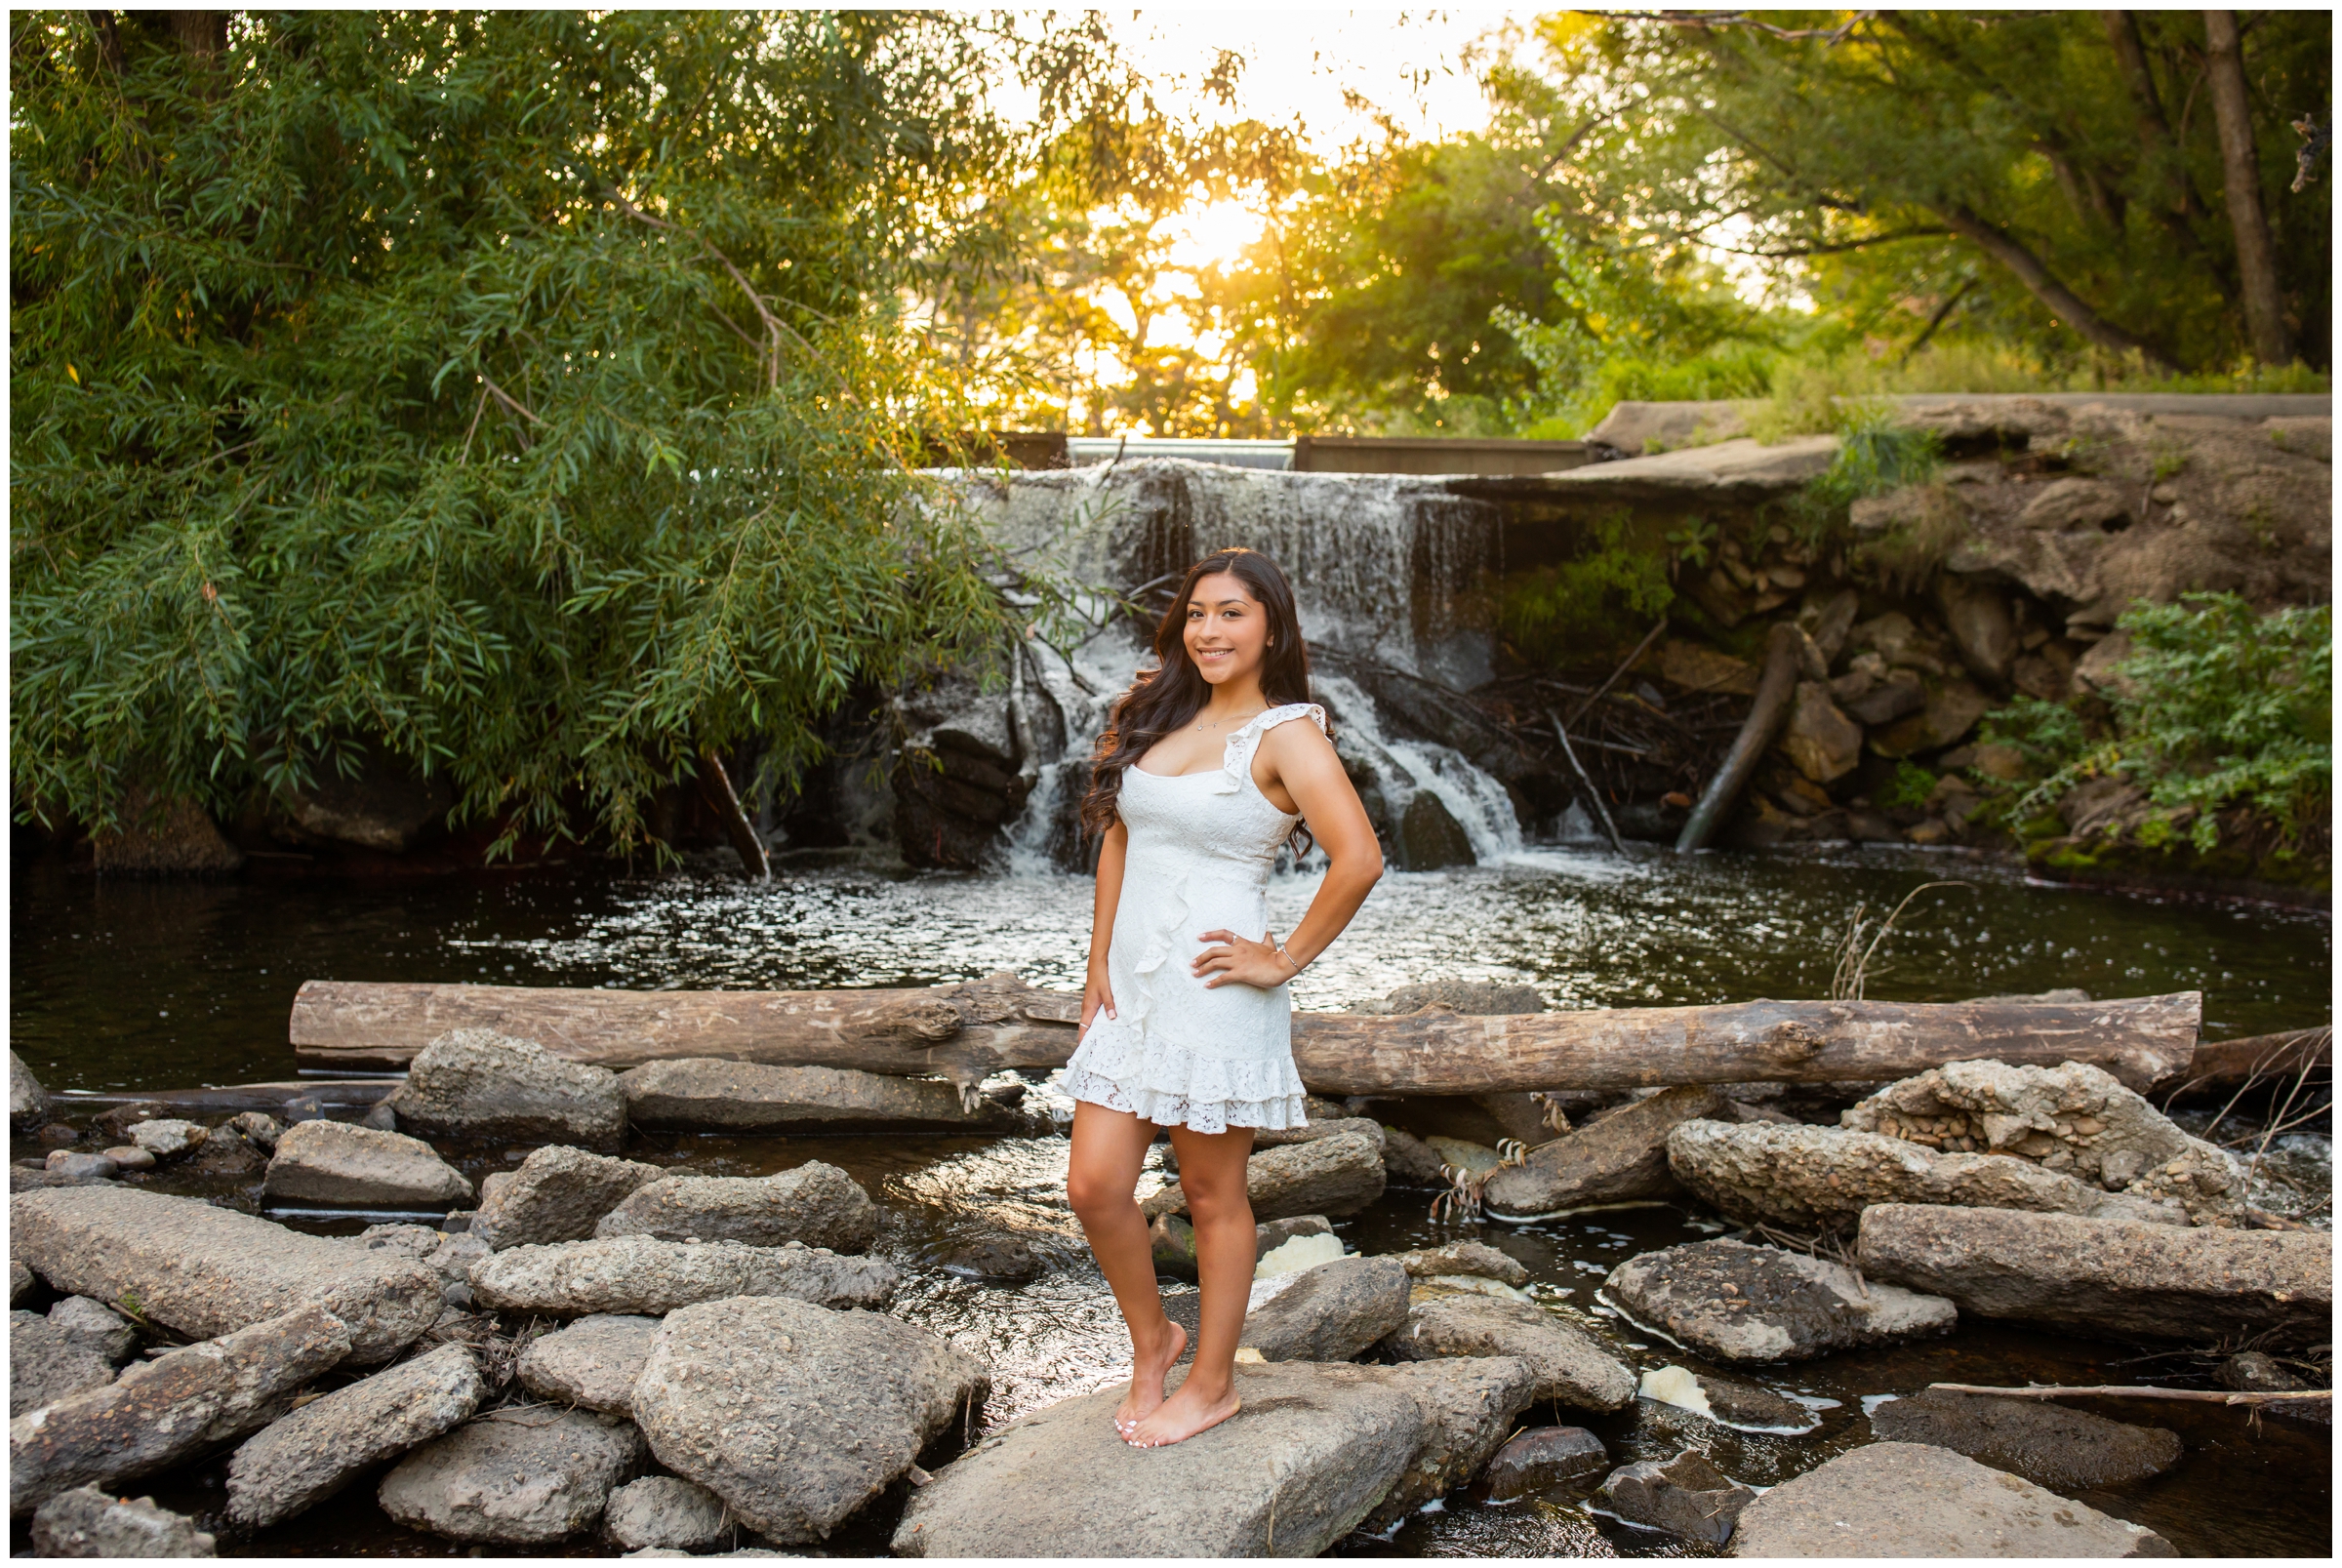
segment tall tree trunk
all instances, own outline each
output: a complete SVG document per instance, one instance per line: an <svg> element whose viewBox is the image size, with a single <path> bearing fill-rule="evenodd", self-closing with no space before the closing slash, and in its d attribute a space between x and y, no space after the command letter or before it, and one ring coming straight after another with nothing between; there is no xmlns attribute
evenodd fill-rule
<svg viewBox="0 0 2342 1568"><path fill-rule="evenodd" d="M2138 137L2142 153L2151 166L2161 167L2173 185L2175 210L2183 219L2201 216L2201 206L2178 152L2155 84L2134 13L2121 10L2101 11L2103 25L2133 102Z"/></svg>
<svg viewBox="0 0 2342 1568"><path fill-rule="evenodd" d="M2019 279L2041 302L2087 341L2117 353L2139 353L2155 368L2167 374L2176 368L2165 353L2102 318L2051 273L2040 260L2011 234L1988 222L1965 206L1950 204L1939 210L1948 227L1973 242Z"/></svg>
<svg viewBox="0 0 2342 1568"><path fill-rule="evenodd" d="M2262 204L2258 164L2235 12L2205 11L2207 67L2223 158L2225 194L2235 241L2248 329L2255 356L2265 365L2285 365L2295 357L2285 323L2274 243Z"/></svg>

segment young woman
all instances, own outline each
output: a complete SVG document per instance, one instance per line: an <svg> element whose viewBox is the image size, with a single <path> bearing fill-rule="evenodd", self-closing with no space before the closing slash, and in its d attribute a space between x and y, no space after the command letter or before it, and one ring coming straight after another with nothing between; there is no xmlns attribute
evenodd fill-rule
<svg viewBox="0 0 2342 1568"><path fill-rule="evenodd" d="M1068 1193L1131 1332L1135 1371L1115 1420L1126 1440L1141 1447L1177 1443L1229 1418L1239 1408L1232 1375L1257 1258L1246 1173L1253 1128L1286 1129L1304 1123L1303 1085L1291 1058L1288 983L1343 932L1383 871L1376 835L1327 736L1324 710L1308 700L1308 662L1288 583L1269 559L1250 550L1228 549L1193 566L1154 637L1159 668L1139 674L1100 739L1081 821L1102 838L1080 1041L1065 1083L1076 1101ZM1202 1306L1194 1365L1168 1401L1163 1385L1189 1338L1162 1310L1147 1225L1133 1197L1146 1151L1160 1127L1169 1129L1195 1239ZM1332 862L1304 921L1282 942L1266 927L1266 883L1281 844L1306 852L1313 834Z"/></svg>

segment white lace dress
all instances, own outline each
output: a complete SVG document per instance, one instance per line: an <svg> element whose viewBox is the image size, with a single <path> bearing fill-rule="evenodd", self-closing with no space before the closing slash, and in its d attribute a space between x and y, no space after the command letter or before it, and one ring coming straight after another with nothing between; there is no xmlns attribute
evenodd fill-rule
<svg viewBox="0 0 2342 1568"><path fill-rule="evenodd" d="M1307 716L1325 729L1325 710L1312 703L1267 709L1228 739L1222 768L1197 774L1158 777L1132 765L1124 771L1116 809L1128 831L1126 864L1107 962L1116 1017L1098 1013L1069 1063L1064 1085L1073 1099L1135 1114L1150 1122L1213 1134L1234 1127L1280 1129L1304 1125L1304 1088L1292 1059L1288 988L1262 989L1232 981L1209 988L1190 965L1208 946L1199 934L1225 928L1256 942L1266 937L1266 887L1278 851L1299 819L1271 804L1252 779L1252 758L1262 734L1280 723Z"/></svg>

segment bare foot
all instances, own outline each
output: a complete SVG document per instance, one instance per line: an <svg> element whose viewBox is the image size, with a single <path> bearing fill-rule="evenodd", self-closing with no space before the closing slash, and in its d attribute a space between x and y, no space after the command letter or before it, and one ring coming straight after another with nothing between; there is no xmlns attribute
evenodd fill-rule
<svg viewBox="0 0 2342 1568"><path fill-rule="evenodd" d="M1166 1320L1167 1331L1159 1341L1155 1356L1137 1356L1127 1394L1115 1413L1114 1426L1127 1439L1132 1430L1164 1403L1163 1387L1168 1374L1186 1348L1188 1338L1187 1330L1176 1321Z"/></svg>
<svg viewBox="0 0 2342 1568"><path fill-rule="evenodd" d="M1164 1446L1184 1441L1232 1417L1240 1408L1240 1401L1232 1386L1216 1399L1208 1399L1196 1391L1191 1380L1127 1434L1125 1440L1134 1447Z"/></svg>

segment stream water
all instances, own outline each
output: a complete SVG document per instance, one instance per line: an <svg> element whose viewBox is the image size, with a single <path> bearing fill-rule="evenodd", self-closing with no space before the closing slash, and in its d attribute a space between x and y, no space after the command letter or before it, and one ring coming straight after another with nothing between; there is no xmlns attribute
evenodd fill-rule
<svg viewBox="0 0 2342 1568"><path fill-rule="evenodd" d="M769 887L747 886L709 867L652 877L514 875L388 884L252 880L209 885L102 882L41 865L12 878L12 1046L53 1090L111 1093L293 1077L285 1018L304 978L666 987L906 986L1013 970L1037 985L1076 985L1090 912L1087 881L1059 875L916 876L855 864L792 864ZM1925 1001L2080 985L2098 996L2201 989L2209 1037L2257 1033L2324 1020L2330 992L2330 921L2322 914L2242 905L2157 900L2041 885L1998 863L1876 848L1824 857L1600 855L1548 847L1474 868L1387 878L1343 941L1296 987L1302 1008L1352 1007L1406 983L1445 977L1532 982L1555 1008L1740 1000L1826 991L1836 942L1859 902L1876 917L1923 881L1961 880L1914 899L1871 974L1872 997ZM997 1370L987 1426L1118 1379L1119 1324L1063 1198L1064 1146L1059 1140L652 1136L628 1152L715 1174L766 1174L819 1157L851 1171L888 1211L880 1248L906 1266L901 1312L987 1357ZM1589 1425L1621 1463L1701 1446L1729 1474L1763 1487L1869 1438L1865 1402L1941 1381L2138 1382L2131 1348L1966 1323L1948 1340L1759 1371L1754 1380L1809 1403L1820 1423L1802 1435L1742 1432L1648 1400L1607 1417L1534 1410L1523 1418ZM2177 1428L2188 1455L2169 1475L2083 1500L2162 1532L2187 1554L2327 1554L2330 1453L2325 1430L2218 1408L2130 1406L2101 1412ZM1632 1254L1719 1233L1719 1223L1690 1205L1619 1211L1526 1226L1433 1225L1426 1192L1397 1191L1337 1228L1353 1248L1383 1253L1475 1234L1521 1260L1548 1308L1586 1325L1636 1368L1699 1362L1610 1318L1594 1298L1603 1272ZM1683 1555L1685 1544L1598 1517L1564 1496L1494 1506L1463 1495L1381 1540L1352 1537L1342 1553L1427 1555ZM363 1488L242 1547L265 1553L440 1553L445 1544L393 1527ZM1048 1270L1030 1286L996 1289L919 1265L958 1229L1002 1222L1036 1237ZM2270 1205L2301 1212L2330 1187L2329 1126L2282 1139L2264 1170ZM902 1500L885 1498L830 1545L831 1551L879 1551ZM164 1480L166 1505L217 1507L218 1465ZM1284 929L1313 892L1309 876L1279 875L1272 920ZM474 1182L525 1149L450 1149ZM357 1221L296 1223L354 1232Z"/></svg>

